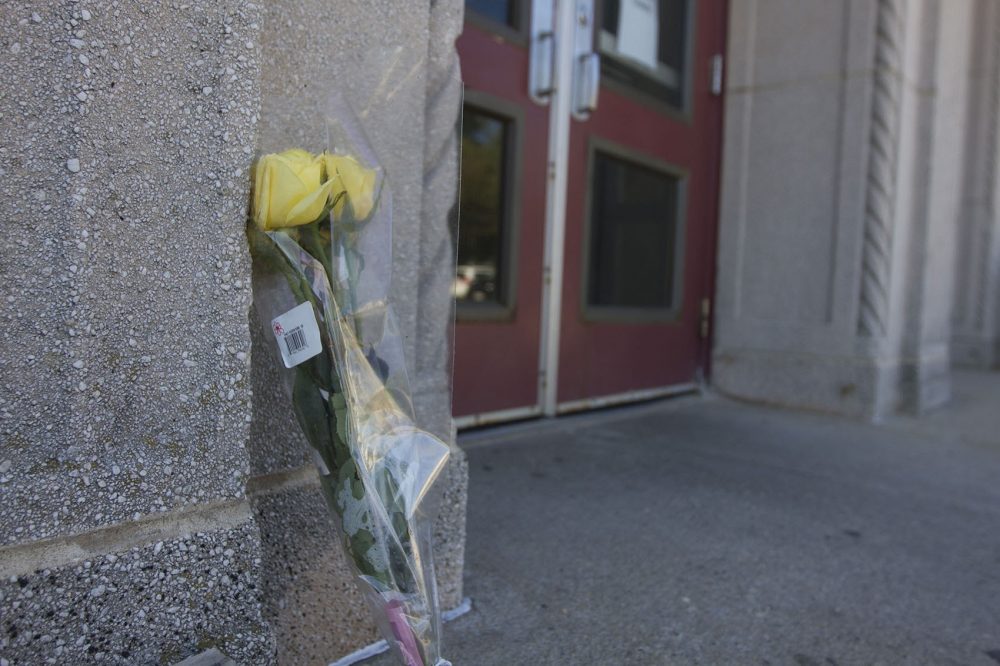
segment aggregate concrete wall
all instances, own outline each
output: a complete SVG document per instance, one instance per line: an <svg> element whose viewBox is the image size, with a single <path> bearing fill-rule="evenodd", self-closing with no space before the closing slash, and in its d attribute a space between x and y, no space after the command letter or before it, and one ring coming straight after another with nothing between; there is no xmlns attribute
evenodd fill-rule
<svg viewBox="0 0 1000 666"><path fill-rule="evenodd" d="M397 199L395 300L421 392L421 418L437 432L451 439L446 367L447 298L436 289L450 272L446 212L455 192L432 174L454 172L457 154L447 146L447 113L430 114L432 105L456 115L459 102L453 41L461 22L461 2L255 3L240 0L134 3L111 0L8 2L0 16L0 80L0 218L0 277L5 285L0 316L15 341L0 348L0 619L0 658L12 663L172 663L212 645L243 663L325 663L375 637L332 535L298 428L283 406L279 377L252 313L253 279L244 233L252 156L308 125L281 126L268 111L269 100L337 84L357 103L375 84L390 85L387 101L370 109L369 129L395 186ZM460 451L447 472L439 531L445 607L460 599L466 471ZM403 52L420 55L386 70L386 56Z"/></svg>
<svg viewBox="0 0 1000 666"><path fill-rule="evenodd" d="M270 628L263 622L259 608L261 551L258 529L249 519L227 531L214 524L201 531L110 552L105 548L73 564L29 570L0 580L0 606L2 613L0 653L8 664L173 664L194 653L216 647L242 664L267 664L273 661L274 644Z"/></svg>
<svg viewBox="0 0 1000 666"><path fill-rule="evenodd" d="M2 350L4 477L0 543L7 544L68 534L207 501L241 496L249 468L245 447L250 401L247 312L251 297L244 224L258 95L258 68L253 52L260 16L242 2L206 2L180 6L107 3L8 4L0 18L7 54L3 59L3 220L3 320L19 341Z"/></svg>
<svg viewBox="0 0 1000 666"><path fill-rule="evenodd" d="M260 613L261 538L245 505L250 405L248 307L252 299L244 227L259 91L258 44L260 15L256 5L234 1L173 3L71 2L11 2L0 15L2 58L0 217L4 220L0 273L6 285L0 316L18 341L0 349L0 569L5 581L0 596L0 657L14 664L171 662L212 644L246 663L268 663L274 640Z"/></svg>

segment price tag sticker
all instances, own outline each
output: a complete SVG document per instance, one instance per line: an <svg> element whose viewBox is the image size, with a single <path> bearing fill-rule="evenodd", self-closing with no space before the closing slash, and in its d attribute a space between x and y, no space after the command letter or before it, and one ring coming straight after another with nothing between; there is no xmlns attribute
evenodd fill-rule
<svg viewBox="0 0 1000 666"><path fill-rule="evenodd" d="M301 304L272 320L271 327L276 338L285 368L291 368L321 353L322 345L319 329L312 306L308 301Z"/></svg>

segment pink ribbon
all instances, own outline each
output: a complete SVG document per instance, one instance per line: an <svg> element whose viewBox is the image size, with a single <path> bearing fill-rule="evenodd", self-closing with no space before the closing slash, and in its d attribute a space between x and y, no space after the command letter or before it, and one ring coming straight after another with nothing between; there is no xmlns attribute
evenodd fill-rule
<svg viewBox="0 0 1000 666"><path fill-rule="evenodd" d="M399 600L391 600L386 606L386 612L389 623L405 662L406 666L424 666L413 632L405 617L404 606Z"/></svg>

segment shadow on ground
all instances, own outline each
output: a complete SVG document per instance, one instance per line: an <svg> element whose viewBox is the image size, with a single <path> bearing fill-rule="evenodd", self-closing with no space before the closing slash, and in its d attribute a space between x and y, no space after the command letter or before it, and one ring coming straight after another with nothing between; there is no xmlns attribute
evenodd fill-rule
<svg viewBox="0 0 1000 666"><path fill-rule="evenodd" d="M475 610L445 627L446 654L457 666L735 664L812 666L898 664L997 666L1000 661L1000 373L957 375L954 405L922 419L899 419L877 426L828 417L747 406L713 398L693 398L475 434L464 439L470 462L466 588ZM390 664L385 656L369 663Z"/></svg>

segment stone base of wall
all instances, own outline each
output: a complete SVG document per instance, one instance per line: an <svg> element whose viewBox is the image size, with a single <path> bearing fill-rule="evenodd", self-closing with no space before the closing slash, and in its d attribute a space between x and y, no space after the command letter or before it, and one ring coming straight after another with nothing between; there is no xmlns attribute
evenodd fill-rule
<svg viewBox="0 0 1000 666"><path fill-rule="evenodd" d="M183 525L186 517L159 516L121 528L112 527L80 535L25 544L4 553L0 584L0 654L5 664L173 664L210 648L217 648L241 664L274 664L275 648L272 632L262 617L260 600L262 553L260 535L244 502L221 508L223 516L200 516L225 523L234 515L241 514L246 521L235 526L183 535L121 549L126 542ZM85 554L79 561L54 565L71 553ZM23 570L33 560L41 567Z"/></svg>
<svg viewBox="0 0 1000 666"><path fill-rule="evenodd" d="M261 534L263 567L262 588L263 617L274 633L277 646L277 663L290 666L324 666L379 639L372 616L355 582L355 576L343 553L312 464L298 469L255 478L250 484L254 515ZM439 483L442 493L434 536L436 572L442 609L455 608L461 601L465 532L465 502L468 476L464 453L456 447Z"/></svg>
<svg viewBox="0 0 1000 666"><path fill-rule="evenodd" d="M262 535L266 575L263 587L264 615L275 634L280 664L311 666L324 666L337 658L377 639L377 632L336 537L333 524L312 470L306 469L299 476L309 478L301 483L256 496L254 500L254 510Z"/></svg>
<svg viewBox="0 0 1000 666"><path fill-rule="evenodd" d="M957 365L965 367L987 369L1000 368L1000 339L996 339L990 336L966 335L953 335L951 353L953 362Z"/></svg>
<svg viewBox="0 0 1000 666"><path fill-rule="evenodd" d="M878 419L892 412L896 402L894 388L898 370L894 364L880 365L871 359L753 350L736 350L718 349L713 356L712 385L721 393L738 399L780 406L834 413L857 418Z"/></svg>
<svg viewBox="0 0 1000 666"><path fill-rule="evenodd" d="M0 658L12 664L63 664L90 663L171 665L214 647L243 665L323 666L380 638L341 549L312 465L254 478L248 485L249 499L235 499L145 517L139 520L67 536L0 548ZM468 473L464 453L456 448L439 482L441 491L434 531L436 570L442 609L452 608L461 603Z"/></svg>
<svg viewBox="0 0 1000 666"><path fill-rule="evenodd" d="M946 404L951 399L951 360L947 344L927 345L919 359L907 359L901 364L899 381L900 409L909 413L920 414Z"/></svg>

